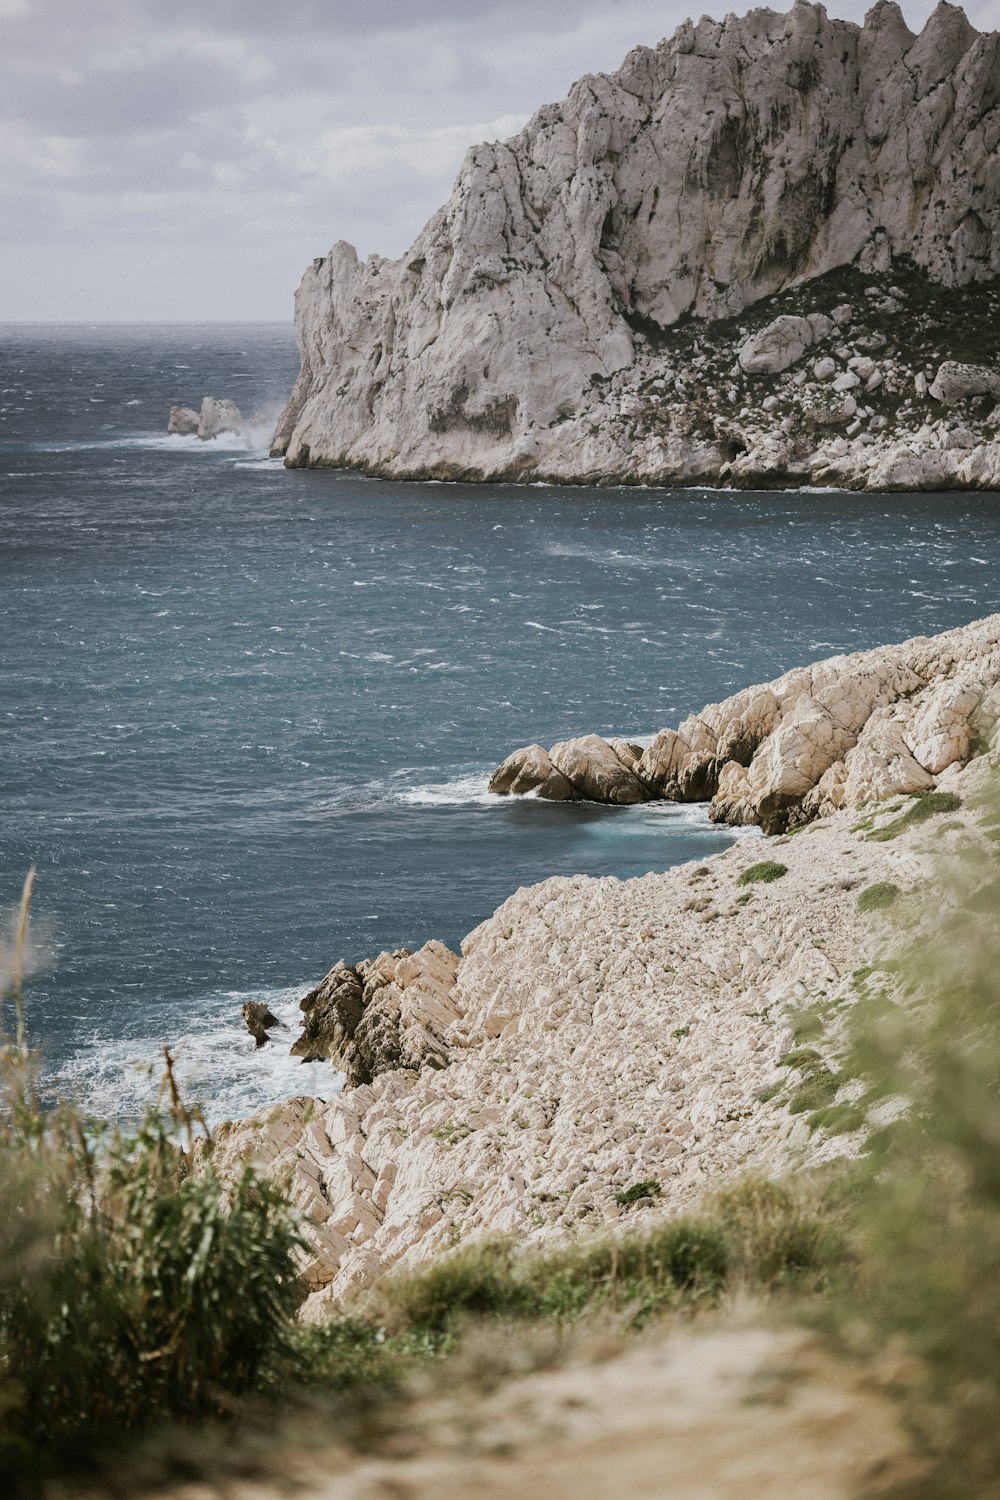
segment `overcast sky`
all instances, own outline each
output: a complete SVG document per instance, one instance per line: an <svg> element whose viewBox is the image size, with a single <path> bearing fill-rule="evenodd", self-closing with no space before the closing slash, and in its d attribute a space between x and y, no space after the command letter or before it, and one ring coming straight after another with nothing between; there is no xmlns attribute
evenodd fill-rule
<svg viewBox="0 0 1000 1500"><path fill-rule="evenodd" d="M656 43L696 8L684 0L166 0L0 0L0 319L183 320L290 318L293 292L307 263L342 236L365 252L400 253L448 193L467 145L514 134L538 105L561 97L582 72L614 69L635 43ZM967 11L979 27L1000 26L1000 0L971 0ZM910 0L903 9L912 28L922 25L935 0ZM868 4L839 0L830 13L859 20Z"/></svg>

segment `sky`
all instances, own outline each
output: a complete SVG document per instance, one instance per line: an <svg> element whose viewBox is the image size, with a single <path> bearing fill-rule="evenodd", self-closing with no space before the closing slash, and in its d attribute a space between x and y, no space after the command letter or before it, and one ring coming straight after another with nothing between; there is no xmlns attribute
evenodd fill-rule
<svg viewBox="0 0 1000 1500"><path fill-rule="evenodd" d="M138 321L291 320L293 292L308 262L343 237L367 253L400 254L448 194L468 145L514 134L538 106L563 97L577 76L616 68L632 45L657 43L695 9L685 0L283 0L0 0L0 320ZM966 12L981 29L1000 27L1000 0L970 0ZM903 0L907 21L916 31L933 8L934 0ZM829 13L860 21L868 0L836 0Z"/></svg>

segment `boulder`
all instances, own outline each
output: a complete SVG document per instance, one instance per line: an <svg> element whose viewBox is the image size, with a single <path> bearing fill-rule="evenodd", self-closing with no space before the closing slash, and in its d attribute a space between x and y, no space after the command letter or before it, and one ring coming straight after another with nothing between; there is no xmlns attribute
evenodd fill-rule
<svg viewBox="0 0 1000 1500"><path fill-rule="evenodd" d="M357 970L339 960L320 983L301 1000L300 1007L304 1014L303 1030L291 1049L291 1054L309 1062L331 1059L338 1068L342 1066L364 1009L363 982Z"/></svg>
<svg viewBox="0 0 1000 1500"><path fill-rule="evenodd" d="M900 717L894 707L884 707L873 713L855 745L844 758L843 805L856 805L861 802L874 801L931 789L935 778L915 759L906 742Z"/></svg>
<svg viewBox="0 0 1000 1500"><path fill-rule="evenodd" d="M290 1050L305 1061L329 1060L344 1075L349 1088L369 1083L380 1074L398 1069L417 1070L425 1066L441 1068L448 1062L447 1032L459 1017L452 995L459 959L442 944L433 940L414 954L403 948L351 966L340 960L317 987L299 1002L304 1014L303 1031Z"/></svg>
<svg viewBox="0 0 1000 1500"><path fill-rule="evenodd" d="M513 752L493 774L488 785L489 792L499 795L523 795L533 791L544 800L559 801L575 801L582 795L554 768L549 753L541 745L533 744Z"/></svg>
<svg viewBox="0 0 1000 1500"><path fill-rule="evenodd" d="M1000 398L1000 373L982 365L945 361L940 366L933 382L927 391L933 399L949 407L967 398L986 395Z"/></svg>
<svg viewBox="0 0 1000 1500"><path fill-rule="evenodd" d="M186 436L197 435L200 421L199 414L190 407L180 406L171 406L169 416L167 431L169 435L177 435Z"/></svg>
<svg viewBox="0 0 1000 1500"><path fill-rule="evenodd" d="M753 375L778 374L794 365L815 342L814 328L808 318L783 314L747 340L738 349L738 361L745 373Z"/></svg>
<svg viewBox="0 0 1000 1500"><path fill-rule="evenodd" d="M242 431L244 423L240 410L231 399L218 400L211 397L205 397L202 401L197 431L198 437L203 440L210 440L224 433L238 433Z"/></svg>
<svg viewBox="0 0 1000 1500"><path fill-rule="evenodd" d="M549 753L553 767L574 789L578 795L588 800L616 804L633 804L648 801L651 793L634 771L619 758L611 744L597 735L590 735L554 745ZM639 759L629 752L632 765Z"/></svg>

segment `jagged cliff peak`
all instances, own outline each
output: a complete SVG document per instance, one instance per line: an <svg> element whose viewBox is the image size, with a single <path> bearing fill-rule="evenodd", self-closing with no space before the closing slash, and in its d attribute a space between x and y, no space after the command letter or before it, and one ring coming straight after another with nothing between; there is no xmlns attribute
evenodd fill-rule
<svg viewBox="0 0 1000 1500"><path fill-rule="evenodd" d="M364 263L343 240L307 270L295 304L303 370L274 437L290 463L354 464L385 474L487 477L532 472L573 478L577 429L615 377L649 364L649 341L690 319L730 319L761 300L846 265L884 274L901 261L945 287L986 283L1000 275L1000 35L977 33L960 8L942 2L916 37L893 0L880 0L861 25L829 18L824 7L799 0L787 14L767 9L686 23L658 46L634 48L617 71L580 78L562 102L542 107L515 138L469 149L451 196L398 261L372 256Z"/></svg>

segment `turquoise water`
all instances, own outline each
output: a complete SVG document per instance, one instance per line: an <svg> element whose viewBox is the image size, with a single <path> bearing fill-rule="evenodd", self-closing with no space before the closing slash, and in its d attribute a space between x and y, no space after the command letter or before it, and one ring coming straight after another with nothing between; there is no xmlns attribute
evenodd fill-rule
<svg viewBox="0 0 1000 1500"><path fill-rule="evenodd" d="M732 839L694 808L611 809L489 799L488 773L513 746L591 731L644 736L711 700L812 658L950 626L1000 608L1000 502L991 496L854 496L828 493L750 494L389 484L341 472L286 471L260 448L163 437L168 404L215 393L273 413L296 373L295 351L286 328L10 328L0 329L0 608L2 615L0 905L12 907L28 864L36 863L37 966L28 986L32 1035L56 1073L98 1109L134 1110L161 1043L183 1044L184 1067L216 1118L292 1093L329 1090L331 1070L290 1062L282 1044L255 1055L238 1017L244 998L263 997L294 1025L296 998L334 962L437 937L454 944L518 885L559 873L633 875L706 855Z"/></svg>

